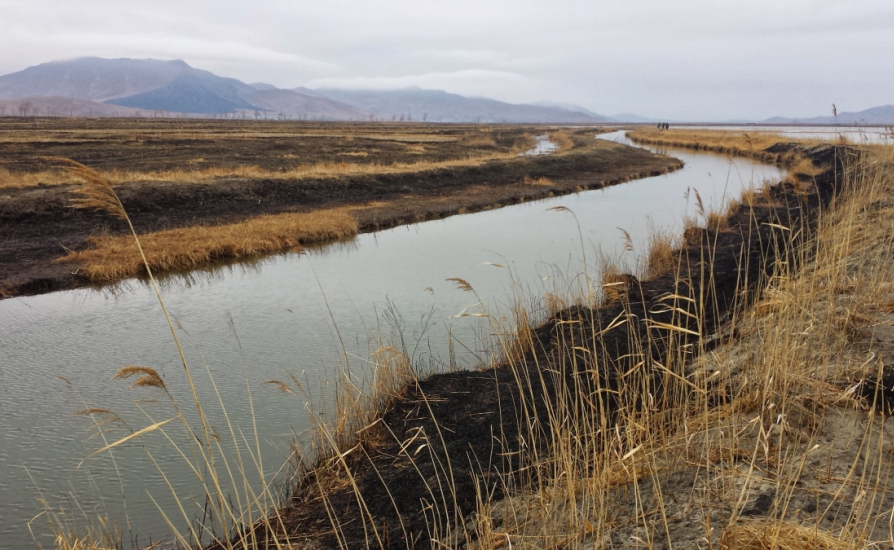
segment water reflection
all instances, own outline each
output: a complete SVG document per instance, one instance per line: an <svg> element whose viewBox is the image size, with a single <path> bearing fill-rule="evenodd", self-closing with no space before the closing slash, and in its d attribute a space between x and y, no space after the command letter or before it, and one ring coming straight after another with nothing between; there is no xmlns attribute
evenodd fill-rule
<svg viewBox="0 0 894 550"><path fill-rule="evenodd" d="M539 155L545 155L550 154L560 148L557 144L549 140L549 135L543 134L545 135L539 135L535 137L535 147L523 153L519 154L519 156Z"/></svg>

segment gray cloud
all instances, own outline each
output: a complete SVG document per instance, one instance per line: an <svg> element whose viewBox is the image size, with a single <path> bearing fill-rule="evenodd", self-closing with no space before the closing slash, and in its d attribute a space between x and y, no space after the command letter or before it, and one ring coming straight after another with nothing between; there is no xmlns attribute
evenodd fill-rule
<svg viewBox="0 0 894 550"><path fill-rule="evenodd" d="M887 0L848 2L829 0L750 1L710 0L549 1L517 0L426 2L403 0L338 0L312 3L271 0L209 2L105 0L77 3L56 0L0 1L0 74L50 60L81 56L181 58L195 66L248 81L266 81L278 85L401 87L415 85L518 102L545 99L573 102L602 113L629 112L680 119L762 118L774 115L807 116L827 113L833 101L843 110L857 110L894 101L894 58L888 54L894 19L894 4Z"/></svg>

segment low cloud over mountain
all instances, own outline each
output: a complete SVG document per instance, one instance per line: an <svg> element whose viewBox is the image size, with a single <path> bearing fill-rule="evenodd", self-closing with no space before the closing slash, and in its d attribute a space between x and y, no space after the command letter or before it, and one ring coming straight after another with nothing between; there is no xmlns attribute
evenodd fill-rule
<svg viewBox="0 0 894 550"><path fill-rule="evenodd" d="M387 120L410 119L416 121L451 122L500 122L513 123L517 122L540 123L559 122L584 123L603 122L609 120L593 113L575 111L550 105L511 104L487 98L472 98L437 90L427 90L419 88L409 88L397 90L354 90L332 89L309 90L305 88L297 88L298 92L316 95L349 104Z"/></svg>

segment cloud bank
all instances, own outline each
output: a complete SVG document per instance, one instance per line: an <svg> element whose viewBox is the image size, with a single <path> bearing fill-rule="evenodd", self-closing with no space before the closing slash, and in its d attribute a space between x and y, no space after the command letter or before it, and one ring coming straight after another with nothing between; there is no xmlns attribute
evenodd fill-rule
<svg viewBox="0 0 894 550"><path fill-rule="evenodd" d="M96 0L86 4L52 0L0 1L0 74L13 72L38 63L78 56L180 58L199 68L248 81L266 81L282 87L306 86L391 88L417 86L522 103L544 99L576 103L598 112L644 112L672 119L716 120L826 114L833 102L846 111L894 102L894 56L889 55L890 29L894 28L894 4L886 0L865 0L858 3L827 0L753 1L709 0L553 1L515 0L419 2L404 0L334 0L323 3L299 3L276 0L193 2L166 0L147 2Z"/></svg>

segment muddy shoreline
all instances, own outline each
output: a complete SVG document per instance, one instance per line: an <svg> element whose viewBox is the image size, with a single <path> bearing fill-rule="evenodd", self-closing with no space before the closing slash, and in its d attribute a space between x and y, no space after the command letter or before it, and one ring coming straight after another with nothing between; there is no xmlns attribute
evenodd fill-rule
<svg viewBox="0 0 894 550"><path fill-rule="evenodd" d="M572 133L573 148L560 154L491 160L479 166L440 168L405 174L375 174L299 180L278 180L222 178L210 184L137 182L115 187L138 232L142 233L170 228L238 222L263 214L309 211L340 206L351 207L362 233L405 224L618 184L638 178L661 174L682 167L681 161L642 150L592 139L593 129ZM70 184L0 189L0 298L43 293L92 285L75 264L54 262L69 251L84 249L87 237L95 233L125 234L127 225L106 213L73 209L68 205L75 189ZM553 182L547 186L525 183L538 178L547 178Z"/></svg>
<svg viewBox="0 0 894 550"><path fill-rule="evenodd" d="M370 543L387 548L429 547L433 522L453 523L460 530L485 490L493 502L509 495L512 486L522 487L536 478L536 462L548 455L552 429L547 424L525 425L516 419L549 418L547 398L560 388L574 387L588 395L618 387L620 372L630 373L631 342L650 340L652 359L658 362L667 342L680 336L680 327L699 336L689 337L697 350L700 337L708 349L723 339L724 323L732 308L743 305L742 281L746 281L745 303L753 299L761 273L770 270L777 253L792 253L773 249L776 232L810 223L819 208L833 197L842 167L831 164L844 157L845 151L829 146L807 150L794 144L780 144L777 149L801 153L826 170L814 178L792 176L735 213L721 230L698 229L687 232L680 258L681 279L670 273L640 283L618 302L595 308L574 307L560 311L533 332L525 353L517 360L484 370L437 374L408 385L395 403L339 462L309 470L300 481L288 506L279 512L286 532L270 533L261 525L255 532L260 540L288 536L290 541L306 548L366 548ZM663 300L668 294L697 295L706 288L700 311L692 311L692 317L673 317ZM544 374L539 365L578 365L574 370ZM349 478L358 489L365 505L361 511L355 491L347 482ZM724 388L718 388L717 404L724 402ZM339 519L338 534L333 527L330 514ZM626 317L637 322L616 324L617 318ZM424 446L420 457L411 452ZM674 404L665 402L666 410L673 410ZM601 360L588 368L596 355ZM663 327L676 325L673 332ZM572 348L561 342L575 342Z"/></svg>

